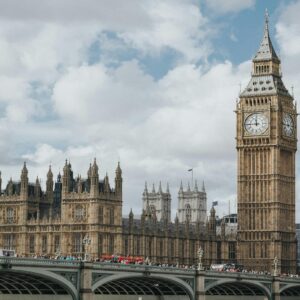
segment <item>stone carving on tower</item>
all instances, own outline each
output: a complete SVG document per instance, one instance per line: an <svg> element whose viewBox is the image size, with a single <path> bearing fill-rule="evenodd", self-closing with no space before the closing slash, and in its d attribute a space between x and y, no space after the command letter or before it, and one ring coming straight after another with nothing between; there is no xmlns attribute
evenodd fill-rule
<svg viewBox="0 0 300 300"><path fill-rule="evenodd" d="M237 137L236 141L238 166L238 261L248 269L271 270L274 257L278 257L281 272L295 272L296 268L295 212L295 155L297 148L297 128L296 119L297 115L296 106L293 98L283 84L280 66L281 62L274 49L269 34L268 15L266 15L263 38L258 51L253 59L252 68L252 75L249 83L241 95L236 109L237 121Z"/></svg>
<svg viewBox="0 0 300 300"><path fill-rule="evenodd" d="M198 222L203 225L205 224L207 216L207 197L205 189L204 182L203 183L201 192L198 190L198 186L196 181L194 188L191 190L189 183L186 191L184 191L182 181L180 187L178 194L178 213L179 223L184 223L187 221L190 223L194 223Z"/></svg>

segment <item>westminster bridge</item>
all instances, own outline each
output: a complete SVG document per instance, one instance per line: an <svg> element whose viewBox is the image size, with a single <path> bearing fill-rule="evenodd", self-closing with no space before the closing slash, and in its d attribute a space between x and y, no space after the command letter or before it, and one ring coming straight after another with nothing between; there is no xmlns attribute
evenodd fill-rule
<svg viewBox="0 0 300 300"><path fill-rule="evenodd" d="M144 265L129 265L109 263L97 263L76 261L60 260L0 257L0 300L7 300L88 300L150 300L154 299L177 300L232 300L236 299L241 300L293 300L300 299L300 278L295 278L242 273L202 271L169 267L160 267Z"/></svg>

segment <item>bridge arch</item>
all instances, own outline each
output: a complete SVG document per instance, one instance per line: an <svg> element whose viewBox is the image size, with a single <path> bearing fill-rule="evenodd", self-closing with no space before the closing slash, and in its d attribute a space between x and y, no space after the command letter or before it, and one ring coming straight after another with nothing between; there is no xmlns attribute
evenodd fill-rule
<svg viewBox="0 0 300 300"><path fill-rule="evenodd" d="M260 283L247 280L235 279L237 280L229 279L221 279L223 280L218 280L208 285L205 290L206 299L234 299L234 295L238 300L238 297L243 296L248 296L252 297L255 296L260 300L266 300L271 299L271 291L267 287ZM228 296L228 298L225 297Z"/></svg>
<svg viewBox="0 0 300 300"><path fill-rule="evenodd" d="M285 299L286 296L286 299L300 299L300 285L298 284L286 284L288 285L284 285L280 290L280 295L282 299Z"/></svg>
<svg viewBox="0 0 300 300"><path fill-rule="evenodd" d="M125 274L116 274L104 277L92 285L92 291L99 296L103 295L103 300L110 295L133 295L135 300L137 295L169 296L176 300L176 296L180 299L194 300L194 290L188 283L181 279L171 275L158 275L154 274L148 275L127 273Z"/></svg>
<svg viewBox="0 0 300 300"><path fill-rule="evenodd" d="M23 299L27 294L30 300L33 295L42 295L44 298L47 295L58 295L63 299L70 299L77 300L77 291L75 287L67 280L64 277L46 270L40 270L30 271L22 269L15 268L13 269L0 269L0 294L13 295L22 295L21 299ZM6 297L10 299L12 298Z"/></svg>

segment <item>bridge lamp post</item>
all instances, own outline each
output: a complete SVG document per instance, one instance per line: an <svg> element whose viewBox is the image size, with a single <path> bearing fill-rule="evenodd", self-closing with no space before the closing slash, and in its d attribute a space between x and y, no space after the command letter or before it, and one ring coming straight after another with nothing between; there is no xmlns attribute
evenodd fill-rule
<svg viewBox="0 0 300 300"><path fill-rule="evenodd" d="M198 258L199 262L198 265L198 269L199 271L203 271L204 270L203 267L202 260L204 253L204 251L201 246L200 246L197 253L198 254Z"/></svg>
<svg viewBox="0 0 300 300"><path fill-rule="evenodd" d="M86 250L87 250L87 246L91 244L91 239L86 235L83 239L83 243L82 241L84 248L84 261L86 261L88 257L88 254Z"/></svg>

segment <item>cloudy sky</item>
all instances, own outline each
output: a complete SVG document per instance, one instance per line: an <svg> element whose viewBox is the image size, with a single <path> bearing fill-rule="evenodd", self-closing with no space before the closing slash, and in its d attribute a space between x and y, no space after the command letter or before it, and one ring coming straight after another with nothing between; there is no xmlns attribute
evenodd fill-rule
<svg viewBox="0 0 300 300"><path fill-rule="evenodd" d="M221 216L229 211L228 204L231 200L231 211L235 210L236 188L235 116L233 111L241 87L245 87L250 77L251 59L257 50L262 37L265 7L269 9L272 40L281 58L285 83L288 88L294 86L295 99L300 99L300 0L265 1L251 0L82 0L0 0L0 166L4 184L11 177L18 181L23 161L27 161L31 182L39 175L45 185L45 177L50 161L55 174L62 170L66 158L71 160L74 173L85 176L90 162L97 156L101 179L107 171L112 183L117 162L121 161L124 178L124 215L132 208L135 214L141 214L141 197L145 180L149 185L161 183L164 189L168 181L172 194L174 218L177 205L177 193L181 179L185 187L192 177L187 169L194 168L194 178L200 182L205 181L209 208L212 201L218 201L217 213ZM298 199L300 183L298 179Z"/></svg>

